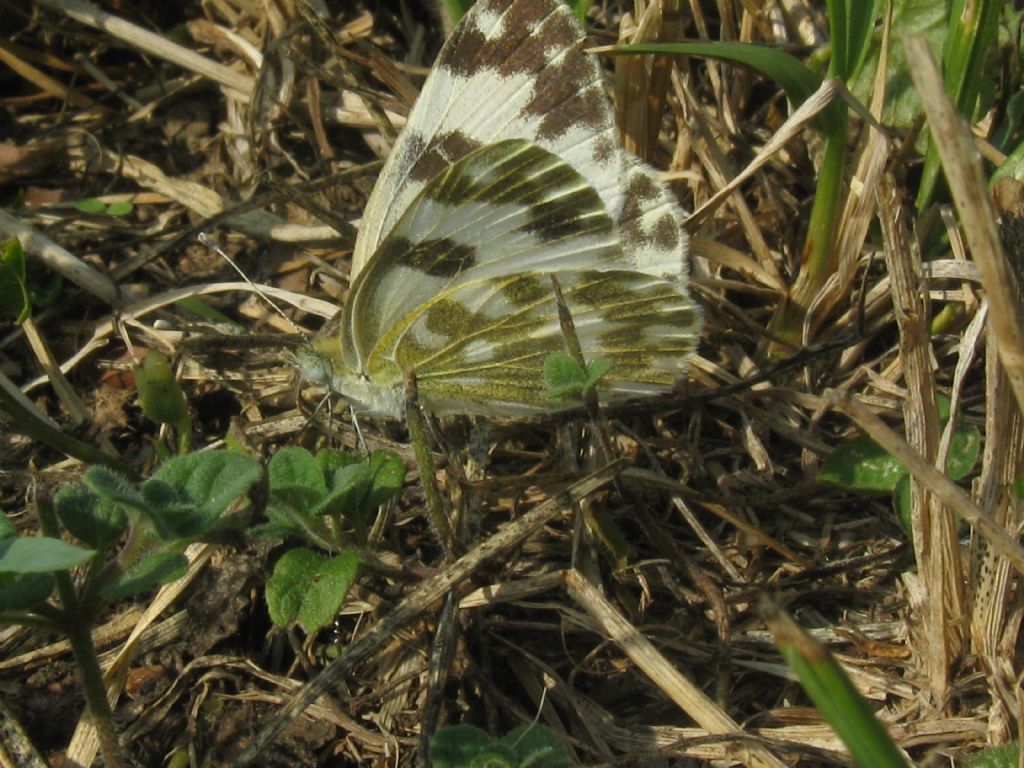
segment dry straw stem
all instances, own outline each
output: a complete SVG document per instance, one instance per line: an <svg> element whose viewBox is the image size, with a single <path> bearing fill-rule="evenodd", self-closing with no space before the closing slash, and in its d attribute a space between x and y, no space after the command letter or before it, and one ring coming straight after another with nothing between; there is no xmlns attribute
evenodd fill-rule
<svg viewBox="0 0 1024 768"><path fill-rule="evenodd" d="M570 595L598 624L601 630L610 637L651 680L685 712L710 733L740 737L742 733L740 726L682 674L589 582L578 571L572 570L566 574L566 584ZM737 743L728 749L729 756L745 765L784 768L786 764L778 759L765 746L744 743L743 738L738 738Z"/></svg>
<svg viewBox="0 0 1024 768"><path fill-rule="evenodd" d="M884 449L890 453L906 466L912 476L949 509L959 515L969 524L1003 557L1020 573L1024 575L1024 551L1015 539L986 512L981 509L952 481L912 448L867 407L848 395L837 393L833 390L830 394L834 398L837 409L844 413Z"/></svg>
<svg viewBox="0 0 1024 768"><path fill-rule="evenodd" d="M108 305L116 305L118 300L118 289L106 276L91 267L52 240L0 208L0 231L9 236L18 237L26 253L38 258L43 264Z"/></svg>
<svg viewBox="0 0 1024 768"><path fill-rule="evenodd" d="M942 76L923 38L914 35L906 41L907 60L917 64L910 68L910 74L920 95L932 137L936 144L951 194L954 200L971 254L980 269L982 282L990 302L990 324L996 349L1009 377L1019 408L1024 407L1024 316L1014 287L1017 283L1003 251L996 224L997 218L994 212L980 158L973 136L945 92Z"/></svg>
<svg viewBox="0 0 1024 768"><path fill-rule="evenodd" d="M39 0L39 4L64 13L75 20L101 30L132 47L177 65L186 70L194 72L237 92L238 96L246 101L251 94L255 83L253 78L204 57L187 48L174 43L161 36L104 11L94 5L76 0Z"/></svg>
<svg viewBox="0 0 1024 768"><path fill-rule="evenodd" d="M922 273L920 252L910 231L897 189L891 177L884 174L878 188L877 199L895 315L900 334L900 358L908 393L903 406L908 444L934 466L939 446L940 425L934 393L936 389L929 331L930 307ZM919 658L926 665L933 702L943 702L947 699L950 669L962 646L963 617L965 613L962 574L955 518L916 478L911 485L913 538L916 558L926 589L925 621L918 625L929 628L920 634Z"/></svg>
<svg viewBox="0 0 1024 768"><path fill-rule="evenodd" d="M98 350L104 347L118 331L121 324L135 324L148 314L191 297L238 291L250 293L256 290L276 300L286 302L307 312L327 318L337 311L336 306L326 301L272 286L239 282L211 283L176 289L155 295L125 307L115 316L109 316L100 320L94 325L90 338L81 343L78 350L60 366L60 370L66 374ZM41 376L24 386L24 391L29 392L49 382L47 376ZM151 332L150 328L142 327L145 332Z"/></svg>

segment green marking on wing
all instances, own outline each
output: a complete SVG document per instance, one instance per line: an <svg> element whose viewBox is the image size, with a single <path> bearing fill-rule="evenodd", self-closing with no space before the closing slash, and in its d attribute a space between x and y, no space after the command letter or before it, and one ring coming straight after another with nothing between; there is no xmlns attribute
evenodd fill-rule
<svg viewBox="0 0 1024 768"><path fill-rule="evenodd" d="M440 411L509 415L571 407L574 402L552 403L543 371L545 358L566 348L551 290L525 304L513 305L506 297L517 294L518 282L537 286L539 275L521 275L460 286L422 309L395 346L393 359L402 370L415 370L421 398L428 407ZM642 396L668 390L676 382L696 344L700 321L695 305L684 292L666 281L633 271L598 272L586 271L558 275L586 360L605 359L612 367L597 385L603 400ZM453 340L434 350L418 341L427 324L438 325ZM449 315L433 307L459 307ZM451 328L442 319L451 316Z"/></svg>
<svg viewBox="0 0 1024 768"><path fill-rule="evenodd" d="M406 317L438 295L462 285L518 273L545 273L569 270L625 268L617 234L599 196L573 168L553 154L525 140L513 139L482 147L450 166L426 185L355 280L346 308L344 349L349 367L360 370L376 349L389 346L388 337L403 332ZM514 289L526 296L537 289L524 284Z"/></svg>

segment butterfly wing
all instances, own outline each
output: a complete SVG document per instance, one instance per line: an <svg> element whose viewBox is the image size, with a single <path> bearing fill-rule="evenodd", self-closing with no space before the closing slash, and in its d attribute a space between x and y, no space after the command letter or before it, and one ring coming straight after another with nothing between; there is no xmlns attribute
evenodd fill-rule
<svg viewBox="0 0 1024 768"><path fill-rule="evenodd" d="M353 275L363 272L401 217L429 182L448 167L480 147L508 139L525 138L563 159L581 175L602 200L606 214L620 230L623 254L631 268L671 279L682 279L686 273L686 237L681 227L683 212L652 169L619 148L611 109L595 59L582 49L585 34L562 0L479 0L457 26L445 44L369 199L353 256Z"/></svg>
<svg viewBox="0 0 1024 768"><path fill-rule="evenodd" d="M614 225L606 214L599 196L573 168L556 156L525 140L508 140L473 151L433 179L412 202L365 269L353 283L342 324L347 366L364 370L369 357L386 336L400 331L404 316L439 294L461 284L523 272L543 273L585 269L627 269Z"/></svg>
<svg viewBox="0 0 1024 768"><path fill-rule="evenodd" d="M380 348L403 370L415 372L421 402L430 412L510 416L549 412L579 404L552 400L543 372L545 360L552 354L565 351L566 344L549 275L522 274L500 278L489 278L456 286L420 307L390 349ZM603 402L625 400L669 391L678 379L698 340L701 314L687 294L669 281L634 271L605 271L583 270L556 274L586 361L604 360L611 364L610 372L597 384Z"/></svg>
<svg viewBox="0 0 1024 768"><path fill-rule="evenodd" d="M600 197L568 163L526 140L507 140L472 152L433 179L406 210L365 270L356 278L346 309L343 367L384 391L396 392L410 372L416 375L421 399L432 412L509 415L556 410L564 405L549 398L542 368L547 357L566 348L550 276L558 278L586 359L604 359L613 366L598 388L606 399L621 399L668 390L675 383L695 345L701 315L680 283L635 270L623 255L620 232L607 215Z"/></svg>

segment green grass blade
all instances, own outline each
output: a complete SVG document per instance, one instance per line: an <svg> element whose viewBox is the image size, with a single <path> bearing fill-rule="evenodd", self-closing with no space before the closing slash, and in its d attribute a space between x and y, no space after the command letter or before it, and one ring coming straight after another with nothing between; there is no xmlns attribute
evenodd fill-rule
<svg viewBox="0 0 1024 768"><path fill-rule="evenodd" d="M766 601L762 609L780 651L819 711L848 748L855 762L863 768L908 768L909 762L840 666L824 647L810 637L786 614L774 604Z"/></svg>
<svg viewBox="0 0 1024 768"><path fill-rule="evenodd" d="M947 93L961 115L970 120L973 116L984 80L983 72L994 52L1002 3L998 0L953 0L949 20L949 26L942 54L942 69ZM933 198L940 170L939 158L933 142L930 141L916 203L918 211L923 211Z"/></svg>

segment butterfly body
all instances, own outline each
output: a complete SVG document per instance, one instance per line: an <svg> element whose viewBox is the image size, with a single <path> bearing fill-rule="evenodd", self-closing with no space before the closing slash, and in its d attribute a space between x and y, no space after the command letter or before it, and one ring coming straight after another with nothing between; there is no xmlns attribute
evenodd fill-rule
<svg viewBox="0 0 1024 768"><path fill-rule="evenodd" d="M358 411L401 418L406 378L414 373L422 405L431 412L509 416L543 413L575 405L550 399L542 370L547 357L566 348L551 277L559 282L585 357L610 361L611 368L598 387L603 399L651 396L672 388L696 344L701 314L686 292L686 237L681 227L682 211L652 170L617 146L610 108L595 61L581 49L583 31L560 0L481 0L458 25L443 50L369 200L353 257L353 280L345 308L299 356L302 375L343 395Z"/></svg>

